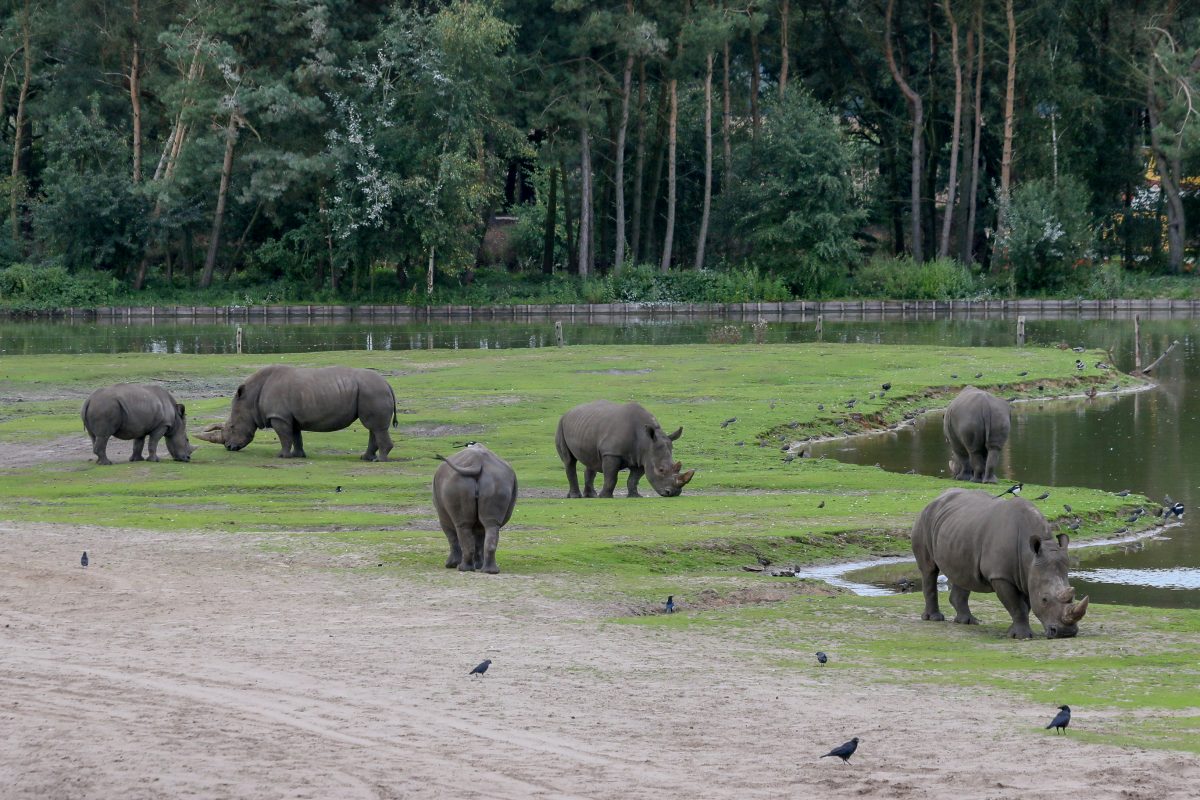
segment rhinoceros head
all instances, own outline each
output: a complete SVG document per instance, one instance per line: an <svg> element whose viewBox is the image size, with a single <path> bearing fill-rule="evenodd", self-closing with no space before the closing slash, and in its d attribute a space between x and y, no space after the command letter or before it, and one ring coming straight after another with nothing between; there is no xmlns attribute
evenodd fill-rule
<svg viewBox="0 0 1200 800"><path fill-rule="evenodd" d="M234 451L242 449L253 440L257 429L254 419L253 402L246 397L246 386L244 384L238 387L233 400L229 419L224 423L214 423L207 426L197 436L202 440L223 445L229 450Z"/></svg>
<svg viewBox="0 0 1200 800"><path fill-rule="evenodd" d="M669 435L656 425L646 425L640 455L645 474L651 485L661 496L668 497L679 496L684 486L693 478L694 470L683 472L681 463L673 460L673 442L682 435L682 427Z"/></svg>
<svg viewBox="0 0 1200 800"><path fill-rule="evenodd" d="M1069 536L1060 533L1056 538L1043 538L1039 535L1032 535L1029 541L1034 555L1026 579L1031 609L1043 625L1048 638L1066 638L1075 636L1078 631L1078 623L1086 613L1089 601L1086 596L1076 603L1074 589L1069 585L1067 577Z"/></svg>
<svg viewBox="0 0 1200 800"><path fill-rule="evenodd" d="M167 450L175 461L190 462L190 455L196 448L189 443L186 428L186 410L184 405L175 403L175 417L172 425L168 430L164 440Z"/></svg>

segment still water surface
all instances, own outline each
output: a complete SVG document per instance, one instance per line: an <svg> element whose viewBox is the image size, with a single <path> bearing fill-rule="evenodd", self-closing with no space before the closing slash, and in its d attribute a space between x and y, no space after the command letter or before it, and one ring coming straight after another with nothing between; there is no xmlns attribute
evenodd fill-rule
<svg viewBox="0 0 1200 800"><path fill-rule="evenodd" d="M1015 405L1013 431L1002 461L1001 478L1055 486L1083 486L1115 491L1127 488L1161 501L1166 493L1187 506L1184 524L1137 545L1076 550L1081 563L1073 572L1073 583L1095 601L1200 608L1200 344L1196 319L1152 319L1142 323L1143 351L1151 361L1174 339L1180 343L1155 373L1160 386L1152 391L1124 396ZM553 322L499 323L462 322L432 323L322 323L242 325L248 352L301 352L317 350L498 349L553 346ZM106 352L233 353L236 325L183 322L160 323L0 322L0 356L16 354ZM966 346L1010 346L1015 338L1012 318L974 318L925 316L907 319L825 319L822 339L827 342L900 343ZM820 445L813 453L861 464L881 464L885 469L943 475L947 466L940 416L930 414L916 426L896 433ZM565 339L571 344L655 345L706 342L712 329L736 324L747 342L753 338L748 324L721 320L677 322L625 321L591 324L564 322ZM1111 350L1120 369L1132 368L1132 323L1121 319L1035 319L1027 313L1027 346L1042 346L1060 342ZM765 338L774 343L816 341L812 320L801 322L771 322ZM1069 490L1053 492L1046 504L1054 510L1071 501Z"/></svg>

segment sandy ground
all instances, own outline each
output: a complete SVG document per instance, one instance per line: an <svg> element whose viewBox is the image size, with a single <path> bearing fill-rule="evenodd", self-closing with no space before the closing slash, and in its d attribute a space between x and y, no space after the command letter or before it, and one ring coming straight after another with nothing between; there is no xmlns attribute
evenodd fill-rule
<svg viewBox="0 0 1200 800"><path fill-rule="evenodd" d="M539 592L551 578L510 575L490 577L443 571L406 579L389 570L344 570L365 564L366 556L305 542L280 554L266 538L0 523L0 798L767 798L794 797L935 798L1166 798L1195 796L1200 759L1183 754L1085 744L1070 736L1054 738L1032 728L1048 712L1011 697L955 689L933 694L899 686L851 686L852 670L785 670L735 656L712 634L602 623L561 591ZM816 757L854 734L865 740L850 766ZM484 678L467 678L467 671L485 656L495 661ZM94 561L86 571L77 562L85 546Z"/></svg>

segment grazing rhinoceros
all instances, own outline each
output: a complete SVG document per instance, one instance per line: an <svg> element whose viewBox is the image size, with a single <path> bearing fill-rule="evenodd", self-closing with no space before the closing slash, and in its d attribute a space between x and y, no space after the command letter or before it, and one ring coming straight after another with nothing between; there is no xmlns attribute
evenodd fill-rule
<svg viewBox="0 0 1200 800"><path fill-rule="evenodd" d="M198 436L206 441L222 444L230 451L240 450L253 440L256 430L271 427L277 433L281 447L280 458L305 458L301 431L329 432L347 428L357 419L369 430L368 448L361 458L367 461L386 461L393 444L388 430L389 420L394 428L397 424L394 393L387 381L373 370L346 367L300 368L283 365L271 365L258 370L236 389L229 418L224 424L209 425Z"/></svg>
<svg viewBox="0 0 1200 800"><path fill-rule="evenodd" d="M196 448L187 439L185 407L177 403L168 391L158 385L118 384L95 390L84 403L81 414L85 429L91 438L98 465L112 464L105 451L110 437L135 441L130 461L142 461L144 441L149 438L148 461L158 462L157 449L159 439L165 437L167 450L176 461L190 462L190 455Z"/></svg>
<svg viewBox="0 0 1200 800"><path fill-rule="evenodd" d="M638 497L637 484L644 473L657 493L665 497L677 496L694 475L694 469L681 474L681 463L673 461L673 443L682 433L682 427L670 434L665 433L653 415L636 403L618 404L602 400L574 407L561 418L556 431L556 448L566 470L570 488L568 498L595 497L594 480L597 473L603 473L604 483L598 497L612 497L619 470L628 469L628 497ZM576 462L582 462L585 469L585 493L581 496L576 471Z"/></svg>
<svg viewBox="0 0 1200 800"><path fill-rule="evenodd" d="M999 462L1001 451L1008 438L1010 430L1010 408L1007 402L975 387L967 386L952 401L945 412L943 430L951 451L950 469L954 479L988 483L996 483L995 470Z"/></svg>
<svg viewBox="0 0 1200 800"><path fill-rule="evenodd" d="M970 591L995 592L1012 617L1012 623L1006 634L1011 638L1033 638L1028 617L1030 609L1041 620L1048 638L1074 637L1089 604L1086 596L1076 604L1067 576L1069 538L1064 533L1052 538L1047 521L1031 502L1018 498L1002 499L980 490L948 489L922 511L912 530L912 548L922 576L925 605L923 620L943 621L944 617L939 610L937 583L939 572L946 575L950 585L949 601L956 611L955 623L978 624L968 607Z"/></svg>
<svg viewBox="0 0 1200 800"><path fill-rule="evenodd" d="M511 466L483 445L473 443L447 459L437 456L443 462L434 474L433 496L440 523L450 545L450 554L444 566L465 571L480 569L493 575L499 572L495 559L500 529L511 517L517 498L517 478Z"/></svg>

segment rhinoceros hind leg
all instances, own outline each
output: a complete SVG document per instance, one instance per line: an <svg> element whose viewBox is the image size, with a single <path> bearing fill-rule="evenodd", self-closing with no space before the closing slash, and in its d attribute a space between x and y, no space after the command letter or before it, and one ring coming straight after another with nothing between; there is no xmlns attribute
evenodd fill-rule
<svg viewBox="0 0 1200 800"><path fill-rule="evenodd" d="M584 472L584 489L583 496L589 498L593 498L597 496L594 484L597 472L591 468L585 467Z"/></svg>
<svg viewBox="0 0 1200 800"><path fill-rule="evenodd" d="M984 468L982 483L996 483L997 480L995 472L1000 460L1001 454L1001 450L993 448L988 450Z"/></svg>
<svg viewBox="0 0 1200 800"><path fill-rule="evenodd" d="M564 461L564 468L568 479L569 487L568 498L581 498L582 496L578 485L577 462L573 455L568 455Z"/></svg>
<svg viewBox="0 0 1200 800"><path fill-rule="evenodd" d="M144 461L143 450L145 442L145 436L134 439L132 453L130 459L131 462Z"/></svg>
<svg viewBox="0 0 1200 800"><path fill-rule="evenodd" d="M959 624L976 625L980 624L978 619L971 614L968 603L970 592L952 583L950 593L950 602L957 612L953 621Z"/></svg>
<svg viewBox="0 0 1200 800"><path fill-rule="evenodd" d="M986 458L977 452L973 452L970 456L970 480L973 482L983 482L984 480Z"/></svg>
<svg viewBox="0 0 1200 800"><path fill-rule="evenodd" d="M93 436L93 451L97 458L97 465L112 465L111 461L107 456L106 451L109 435Z"/></svg>
<svg viewBox="0 0 1200 800"><path fill-rule="evenodd" d="M943 622L946 617L940 612L938 599L937 582L939 571L936 564L927 566L921 563L919 558L919 565L922 571L922 584L925 608L921 620Z"/></svg>
<svg viewBox="0 0 1200 800"><path fill-rule="evenodd" d="M385 462L389 460L388 456L394 445L389 433L386 428L378 431L371 431L368 448L367 452L373 455L375 461Z"/></svg>
<svg viewBox="0 0 1200 800"><path fill-rule="evenodd" d="M474 524L457 524L456 532L461 555L461 559L458 565L458 571L474 571L476 554Z"/></svg>

